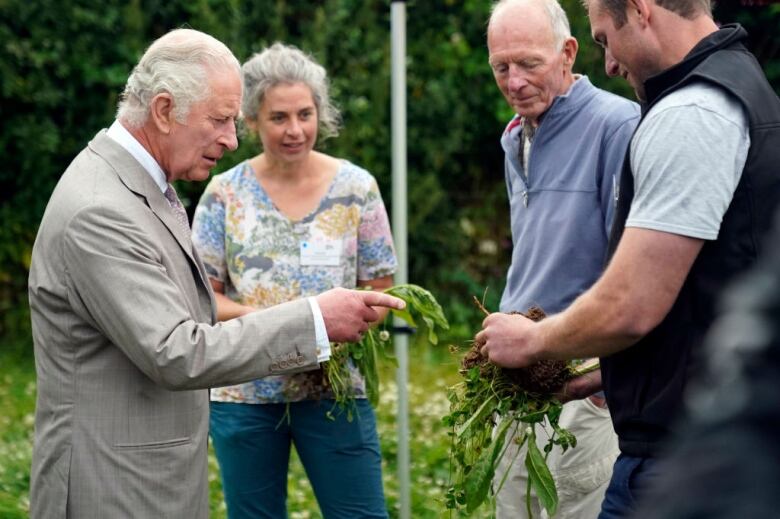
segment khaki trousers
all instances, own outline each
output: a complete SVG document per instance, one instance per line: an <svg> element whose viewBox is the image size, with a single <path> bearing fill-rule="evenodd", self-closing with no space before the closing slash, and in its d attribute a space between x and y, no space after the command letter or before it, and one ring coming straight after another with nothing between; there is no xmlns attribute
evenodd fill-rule
<svg viewBox="0 0 780 519"><path fill-rule="evenodd" d="M551 519L595 519L599 514L603 497L611 477L613 464L619 453L617 441L608 410L597 406L588 399L569 402L564 406L558 423L577 437L577 446L562 453L558 445L554 447L547 460L556 485L559 498L558 512L551 518L541 508L533 492L531 496L533 517ZM518 447L512 442L499 463L494 480L494 489L498 486L507 470L510 470L496 498L496 519L529 519L526 503L527 471L525 467L525 447L518 453ZM537 443L540 449L544 447L552 431L548 423L544 428L537 425Z"/></svg>

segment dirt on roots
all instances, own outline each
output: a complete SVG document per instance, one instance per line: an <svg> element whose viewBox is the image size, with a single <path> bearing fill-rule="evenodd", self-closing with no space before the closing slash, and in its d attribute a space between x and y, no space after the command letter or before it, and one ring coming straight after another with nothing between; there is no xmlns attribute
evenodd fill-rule
<svg viewBox="0 0 780 519"><path fill-rule="evenodd" d="M510 383L529 393L541 395L551 395L561 390L564 384L573 377L566 361L550 360L545 360L524 368L511 369L503 368L499 371ZM494 370L487 357L481 354L480 349L475 340L472 347L464 356L462 362L462 371L468 371L477 365L480 370L480 375L484 378L490 377ZM525 312L510 312L510 314L520 314L533 321L539 321L546 317L545 313L539 306L533 306Z"/></svg>

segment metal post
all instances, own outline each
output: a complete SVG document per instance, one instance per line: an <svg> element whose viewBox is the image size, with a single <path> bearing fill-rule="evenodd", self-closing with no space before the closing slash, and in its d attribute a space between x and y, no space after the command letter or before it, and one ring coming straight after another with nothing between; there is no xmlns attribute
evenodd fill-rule
<svg viewBox="0 0 780 519"><path fill-rule="evenodd" d="M398 265L395 280L396 284L408 283L407 228L407 212L406 87L406 70L405 65L406 55L405 40L406 25L405 2L401 0L392 0L391 5L391 79L392 117L391 121L392 139L392 221ZM398 429L398 472L400 509L398 519L410 519L411 503L410 480L409 427L408 383L408 335L404 333L395 333L394 338L395 355L398 361L397 377L398 397L397 425ZM406 324L396 319L396 327Z"/></svg>

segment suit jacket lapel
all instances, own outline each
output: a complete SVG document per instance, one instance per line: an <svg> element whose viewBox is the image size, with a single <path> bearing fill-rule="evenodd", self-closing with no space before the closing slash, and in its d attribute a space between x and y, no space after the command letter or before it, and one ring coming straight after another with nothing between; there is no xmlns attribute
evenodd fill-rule
<svg viewBox="0 0 780 519"><path fill-rule="evenodd" d="M128 189L146 200L147 205L150 209L161 221L173 236L199 273L203 284L209 287L203 268L199 261L194 254L190 236L186 235L180 226L169 203L149 173L122 147L106 135L106 131L102 129L88 145L91 150L103 158L116 171L119 178Z"/></svg>

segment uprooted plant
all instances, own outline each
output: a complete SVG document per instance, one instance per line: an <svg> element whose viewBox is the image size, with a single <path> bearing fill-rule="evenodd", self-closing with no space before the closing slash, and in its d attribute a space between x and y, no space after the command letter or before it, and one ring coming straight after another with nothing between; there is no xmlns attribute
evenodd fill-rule
<svg viewBox="0 0 780 519"><path fill-rule="evenodd" d="M323 380L333 393L336 405L347 412L348 419L351 419L355 401L355 395L349 367L350 362L356 366L365 381L366 396L374 407L378 404L379 394L378 362L382 360L396 364L396 360L386 349L390 344L390 333L386 328L370 327L359 342L332 344L331 358L322 364ZM406 306L403 310L391 309L392 315L397 316L413 328L417 327L416 317L425 323L428 341L434 345L438 343L437 330L447 330L449 325L440 305L429 291L417 285L411 284L403 284L387 288L384 292L406 301Z"/></svg>
<svg viewBox="0 0 780 519"><path fill-rule="evenodd" d="M542 361L526 368L512 369L501 368L491 363L480 351L476 341L463 358L460 371L465 380L450 388L448 397L451 405L450 414L444 417L444 423L451 428L450 483L446 499L446 507L451 510L465 510L469 515L487 500L500 458L507 454L510 437L517 445L516 457L522 445L526 445L525 465L528 471L528 486L526 490L526 500L529 517L531 516L530 495L532 487L541 504L551 516L557 511L558 499L555 483L546 462L547 456L555 445L565 450L576 445L576 437L558 425L562 405L556 397L568 380L598 368L596 363L579 364L575 362L553 361ZM537 427L549 426L551 430L543 453L537 445ZM521 315L538 322L546 316L540 307L533 307ZM507 476L508 469L498 482L497 493ZM488 311L475 299L476 303L486 315Z"/></svg>

